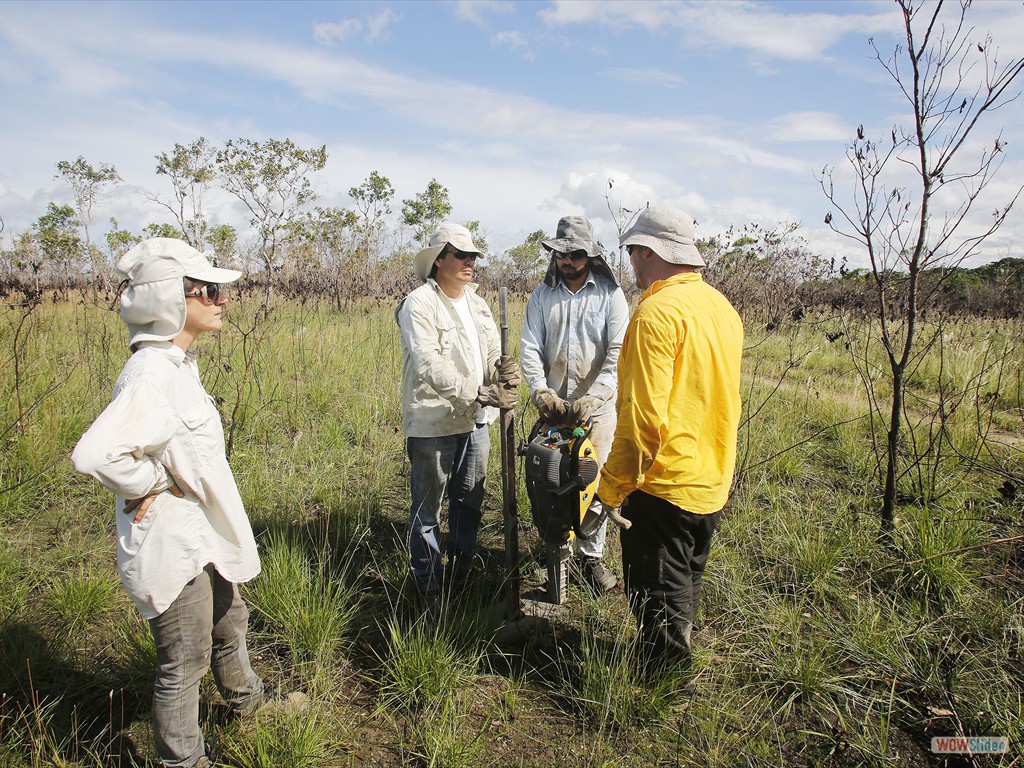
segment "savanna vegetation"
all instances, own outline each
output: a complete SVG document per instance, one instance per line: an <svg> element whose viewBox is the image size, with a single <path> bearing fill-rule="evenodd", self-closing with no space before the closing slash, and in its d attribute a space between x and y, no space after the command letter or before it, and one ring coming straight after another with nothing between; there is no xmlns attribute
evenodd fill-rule
<svg viewBox="0 0 1024 768"><path fill-rule="evenodd" d="M253 663L276 692L306 691L312 704L304 714L280 709L246 721L231 721L210 682L202 710L215 759L224 766L588 766L592 765L835 766L1022 765L1024 706L1024 397L1020 257L965 268L1017 201L1000 200L987 230L962 227L1004 156L1005 142L970 141L991 112L1012 101L1022 59L1000 60L990 37L972 38L964 4L946 20L941 5L899 0L908 43L880 61L913 115L876 142L860 127L847 149L848 175L826 168L818 179L830 207L825 222L863 249L868 266L859 270L808 249L797 226L743 227L699 243L709 265L706 276L738 306L747 328L738 468L734 491L709 563L692 669L640 672L633 625L621 591L599 600L573 587L569 610L511 647L494 642L505 623L497 438L476 577L467 589L424 603L408 581L402 544L409 474L400 427L400 348L392 311L411 281L410 257L439 221L452 215L448 191L436 178L394 212L392 183L376 170L349 191L352 208L316 208L311 177L327 164L327 150L282 140L194 141L157 156L157 172L171 187L149 198L165 218L138 232L94 225L106 192L122 180L113 166L79 159L56 164L76 204L50 204L31 228L0 243L0 767L152 765L149 706L154 654L148 630L116 582L113 499L70 468L69 450L105 404L127 354L111 266L141 236L177 236L250 273L231 294L228 327L199 348L205 383L219 403L232 465L261 546L263 573L243 590L252 610ZM510 336L517 339L525 291L537 283L545 263L539 231L490 260L480 283L492 305L499 284L516 290ZM1009 753L945 758L930 752L932 736L1005 735ZM248 210L250 230L241 233L206 210L216 191ZM521 511L525 588L539 586L535 538L525 509ZM522 397L516 417L524 436L534 416ZM612 265L629 289L629 275L613 252ZM481 245L487 237L479 222L466 222ZM608 562L617 565L617 539L611 536Z"/></svg>
<svg viewBox="0 0 1024 768"><path fill-rule="evenodd" d="M229 723L210 683L203 710L221 765L288 765L933 765L931 735L1006 734L1013 753L984 759L991 765L1019 765L1024 619L1021 560L1024 413L1020 319L941 318L927 323L937 340L910 381L905 476L891 540L877 538L881 454L859 368L885 362L850 357L869 321L836 312L813 312L772 325L748 320L739 469L735 492L711 560L694 667L688 675L640 675L634 656L634 627L620 592L598 601L574 587L567 616L537 628L522 646L502 649L492 641L505 622L497 442L476 579L467 591L423 604L407 579L402 545L408 470L400 429L398 337L388 304L358 302L340 313L329 300L276 300L268 316L262 292L232 296L230 326L200 350L203 373L233 439L232 463L262 548L263 574L244 589L253 610L252 641L257 668L277 691L305 690L313 701L307 714ZM148 631L117 584L112 498L97 485L73 473L67 454L105 402L126 355L121 320L86 296L4 309L0 340L5 355L0 470L0 765L142 765L153 758L148 717L153 653ZM530 553L538 542L522 512L526 587L539 584ZM516 416L527 427L533 418L523 405ZM515 304L513 337L523 308Z"/></svg>

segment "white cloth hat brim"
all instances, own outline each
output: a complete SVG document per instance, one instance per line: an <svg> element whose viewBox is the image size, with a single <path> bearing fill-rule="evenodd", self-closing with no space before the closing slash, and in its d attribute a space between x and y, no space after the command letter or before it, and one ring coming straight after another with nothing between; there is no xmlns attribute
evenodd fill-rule
<svg viewBox="0 0 1024 768"><path fill-rule="evenodd" d="M477 253L479 266L487 266L482 253L472 240L472 236L468 229L461 225L449 222L443 222L436 231L431 235L428 246L420 250L415 256L413 262L414 272L421 281L426 281L430 274L434 261L449 244L461 252Z"/></svg>
<svg viewBox="0 0 1024 768"><path fill-rule="evenodd" d="M677 243L649 235L639 233L631 235L627 234L620 243L621 248L630 245L639 245L649 248L665 261L671 263L679 265L687 265L697 267L705 267L706 263L695 246Z"/></svg>

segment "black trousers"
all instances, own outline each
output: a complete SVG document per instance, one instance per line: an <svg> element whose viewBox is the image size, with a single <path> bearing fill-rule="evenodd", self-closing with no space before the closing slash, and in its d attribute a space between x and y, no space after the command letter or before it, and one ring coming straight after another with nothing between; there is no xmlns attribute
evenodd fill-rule
<svg viewBox="0 0 1024 768"><path fill-rule="evenodd" d="M635 491L629 495L622 509L623 516L632 522L632 527L621 531L622 564L626 591L631 609L639 625L641 637L650 656L672 661L685 659L689 653L691 632L701 594L702 580L713 536L722 513L695 514L641 491Z"/></svg>

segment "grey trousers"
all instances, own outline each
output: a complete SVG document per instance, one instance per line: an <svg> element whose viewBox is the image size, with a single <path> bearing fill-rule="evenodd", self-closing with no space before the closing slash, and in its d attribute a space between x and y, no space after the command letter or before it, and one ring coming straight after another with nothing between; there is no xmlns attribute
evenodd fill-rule
<svg viewBox="0 0 1024 768"><path fill-rule="evenodd" d="M164 766L171 768L191 768L206 752L199 721L200 682L208 669L212 667L215 683L234 714L250 714L263 700L263 683L251 668L246 643L248 611L234 584L224 579L211 564L187 584L172 605L160 615L149 621L157 652L157 664L153 709L156 748Z"/></svg>

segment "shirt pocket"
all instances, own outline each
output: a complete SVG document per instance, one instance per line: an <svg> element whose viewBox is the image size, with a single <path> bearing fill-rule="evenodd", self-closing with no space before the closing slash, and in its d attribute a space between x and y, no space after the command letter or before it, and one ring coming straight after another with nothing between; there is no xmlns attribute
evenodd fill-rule
<svg viewBox="0 0 1024 768"><path fill-rule="evenodd" d="M223 432L220 422L219 415L212 403L208 401L194 406L181 415L180 419L183 424L185 437L198 464L206 467L215 461L223 449Z"/></svg>
<svg viewBox="0 0 1024 768"><path fill-rule="evenodd" d="M153 500L142 519L137 524L133 521L138 510L132 511L129 515L119 510L118 528L121 548L125 554L131 557L136 555L154 526L169 493L164 492L157 495Z"/></svg>
<svg viewBox="0 0 1024 768"><path fill-rule="evenodd" d="M438 343L442 356L450 359L452 356L452 351L456 341L458 332L455 324L450 321L439 320L437 325Z"/></svg>
<svg viewBox="0 0 1024 768"><path fill-rule="evenodd" d="M584 316L583 321L584 331L587 339L596 344L600 344L603 340L605 331L606 324L604 314L599 312L587 312Z"/></svg>

